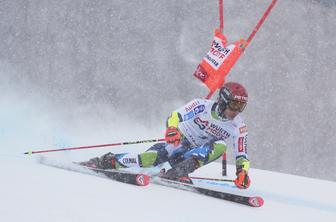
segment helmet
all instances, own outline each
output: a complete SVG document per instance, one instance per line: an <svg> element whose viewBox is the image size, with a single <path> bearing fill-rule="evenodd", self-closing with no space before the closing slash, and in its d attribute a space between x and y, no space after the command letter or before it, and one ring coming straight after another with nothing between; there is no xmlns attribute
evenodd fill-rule
<svg viewBox="0 0 336 222"><path fill-rule="evenodd" d="M241 84L234 82L229 82L224 84L222 88L220 90L217 102L218 106L217 108L218 114L218 115L223 117L224 115L223 114L224 110L228 108L233 111L242 112L246 106L248 98L248 95L246 90Z"/></svg>

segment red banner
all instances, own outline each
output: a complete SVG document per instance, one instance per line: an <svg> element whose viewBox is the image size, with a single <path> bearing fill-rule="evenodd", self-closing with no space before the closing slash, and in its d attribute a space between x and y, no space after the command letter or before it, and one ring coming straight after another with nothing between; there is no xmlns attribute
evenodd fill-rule
<svg viewBox="0 0 336 222"><path fill-rule="evenodd" d="M210 91L210 92L214 92L224 84L226 75L227 75L240 56L244 50L244 48L246 41L242 39L232 44L226 45L227 41L225 36L221 33L219 29L216 29L214 39L212 45L210 49L194 73L194 76L206 84Z"/></svg>

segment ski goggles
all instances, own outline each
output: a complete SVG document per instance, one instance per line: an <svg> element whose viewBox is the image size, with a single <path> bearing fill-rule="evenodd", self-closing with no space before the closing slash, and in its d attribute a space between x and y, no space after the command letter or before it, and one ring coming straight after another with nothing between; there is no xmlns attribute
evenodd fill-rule
<svg viewBox="0 0 336 222"><path fill-rule="evenodd" d="M247 103L245 102L234 100L229 100L227 104L227 107L231 110L237 112L242 112L245 108Z"/></svg>

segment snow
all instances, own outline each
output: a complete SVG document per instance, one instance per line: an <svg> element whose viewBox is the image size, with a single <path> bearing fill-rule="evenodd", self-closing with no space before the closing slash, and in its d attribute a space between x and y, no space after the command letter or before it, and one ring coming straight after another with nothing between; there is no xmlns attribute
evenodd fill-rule
<svg viewBox="0 0 336 222"><path fill-rule="evenodd" d="M296 219L306 221L336 221L336 183L332 182L254 169L250 170L252 185L247 191L241 191L228 184L221 186L217 184L212 185L214 189L235 192L247 195L261 195L266 202L262 208L253 208L189 192L152 184L146 187L142 187L125 184L100 177L65 170L39 164L36 157L0 156L0 171L2 178L0 193L0 221L48 221L52 222L97 221L158 221L162 222L183 221L223 221L227 220L244 221L292 221ZM196 171L193 175L222 178L220 174L220 163L215 162ZM228 173L232 178L234 168L229 165ZM48 157L49 161L53 159Z"/></svg>
<svg viewBox="0 0 336 222"><path fill-rule="evenodd" d="M249 151L253 167L333 180L333 182L256 169L250 171L252 186L246 191L236 190L231 184L211 185L216 189L250 195L261 195L266 203L262 208L252 208L192 193L151 184L147 187L137 187L86 174L73 172L39 164L35 156L26 156L21 154L29 149L54 148L159 138L164 135L165 120L172 110L195 98L207 96L207 91L192 75L200 60L207 51L213 36L213 30L218 24L216 1L139 1L81 1L32 1L5 1L1 4L0 83L0 222L45 221L55 222L116 221L212 221L311 221L336 222L336 168L335 129L336 120L335 61L336 54L334 37L336 33L336 8L333 0L307 1L279 1L248 49L229 75L229 80L241 82L247 86L251 99L243 118L248 122L250 134ZM225 30L230 42L247 36L271 1L225 1ZM62 161L84 160L108 151L100 150L54 153L47 155L49 161L56 159ZM196 171L195 175L220 178L220 163L213 163ZM145 147L130 146L114 147L113 152L143 151L148 148L147 143ZM234 177L234 168L229 166L229 179Z"/></svg>

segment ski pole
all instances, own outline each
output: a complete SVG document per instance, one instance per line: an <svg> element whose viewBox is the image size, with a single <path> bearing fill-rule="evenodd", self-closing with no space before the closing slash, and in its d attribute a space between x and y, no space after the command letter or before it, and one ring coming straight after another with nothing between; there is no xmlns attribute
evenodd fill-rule
<svg viewBox="0 0 336 222"><path fill-rule="evenodd" d="M273 0L261 18L258 22L254 29L253 30L248 38L247 42L246 40L246 46L245 44L244 48L248 48L247 47L250 43L257 32L262 25L265 20L271 11L274 5L276 4L277 0Z"/></svg>
<svg viewBox="0 0 336 222"><path fill-rule="evenodd" d="M199 177L189 177L192 179L206 180L215 181L230 182L234 182L234 180L230 179L223 179L213 178Z"/></svg>
<svg viewBox="0 0 336 222"><path fill-rule="evenodd" d="M206 99L210 99L214 93L216 91L210 91L209 94L204 98Z"/></svg>
<svg viewBox="0 0 336 222"><path fill-rule="evenodd" d="M72 147L57 149L43 150L33 151L31 150L24 153L25 154L29 154L29 155L33 154L42 153L54 152L65 151L73 150L88 149L106 147L118 146L127 145L138 144L145 143L149 143L165 141L165 139L154 139L150 140L144 140L127 142L123 142L108 144L92 145L88 146Z"/></svg>
<svg viewBox="0 0 336 222"><path fill-rule="evenodd" d="M223 33L224 27L224 13L223 4L223 0L219 0L219 12L220 28L220 32Z"/></svg>

